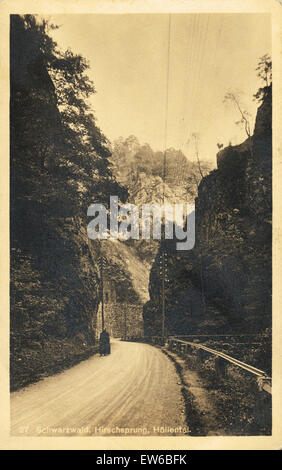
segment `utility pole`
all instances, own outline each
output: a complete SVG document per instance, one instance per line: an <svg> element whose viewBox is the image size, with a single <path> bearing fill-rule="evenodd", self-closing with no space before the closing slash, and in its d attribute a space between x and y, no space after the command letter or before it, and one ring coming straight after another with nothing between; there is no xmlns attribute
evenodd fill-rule
<svg viewBox="0 0 282 470"><path fill-rule="evenodd" d="M203 313L206 314L206 302L205 298L204 283L203 269L202 252L202 248L200 251L200 268L201 286L202 301L203 309Z"/></svg>
<svg viewBox="0 0 282 470"><path fill-rule="evenodd" d="M124 314L124 338L126 341L127 337L127 312L125 307Z"/></svg>
<svg viewBox="0 0 282 470"><path fill-rule="evenodd" d="M102 320L102 330L104 330L104 278L104 264L105 260L103 256L102 256L100 260L100 273L101 291L101 298L102 310L101 314Z"/></svg>
<svg viewBox="0 0 282 470"><path fill-rule="evenodd" d="M162 297L162 336L164 342L165 332L165 291L165 258L164 251L163 249L162 256Z"/></svg>
<svg viewBox="0 0 282 470"><path fill-rule="evenodd" d="M161 331L161 335L164 342L165 337L166 323L166 302L165 293L167 277L167 254L164 247L160 248L162 249L160 260L160 264L159 275L161 279L161 302L162 316Z"/></svg>
<svg viewBox="0 0 282 470"><path fill-rule="evenodd" d="M168 109L169 87L170 63L170 47L171 25L171 13L168 16L168 44L167 53L166 90L166 104L165 117L164 140L163 177L163 188L162 200L164 206L166 197L165 193L166 189L165 187L166 183L166 179L167 149L167 140L168 118ZM165 234L165 230L163 225L162 230L162 253L161 257L162 275L162 287L161 285L162 293L162 329L161 333L163 344L165 341L165 320L166 314L165 291L165 263L166 265L165 255L166 255L164 246Z"/></svg>

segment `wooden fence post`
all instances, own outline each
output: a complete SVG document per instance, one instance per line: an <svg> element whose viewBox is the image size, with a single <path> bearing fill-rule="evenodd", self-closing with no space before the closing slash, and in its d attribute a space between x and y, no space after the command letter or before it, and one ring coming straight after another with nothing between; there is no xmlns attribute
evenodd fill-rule
<svg viewBox="0 0 282 470"><path fill-rule="evenodd" d="M227 366L226 362L222 357L218 356L215 359L215 371L218 378L225 378L227 373Z"/></svg>
<svg viewBox="0 0 282 470"><path fill-rule="evenodd" d="M263 377L258 377L257 380L255 389L254 394L254 416L255 422L259 427L263 428L268 427L266 428L271 428L271 420L272 418L270 409L271 409L270 403L271 399L271 395L264 389L265 384L269 382Z"/></svg>

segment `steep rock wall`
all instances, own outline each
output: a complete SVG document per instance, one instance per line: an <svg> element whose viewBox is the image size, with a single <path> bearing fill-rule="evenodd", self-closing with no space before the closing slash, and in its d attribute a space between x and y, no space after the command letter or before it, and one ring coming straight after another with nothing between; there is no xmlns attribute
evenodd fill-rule
<svg viewBox="0 0 282 470"><path fill-rule="evenodd" d="M10 159L11 169L10 192L11 221L10 316L10 373L12 391L52 373L70 366L88 356L94 352L96 318L99 301L99 274L97 262L99 254L99 248L87 238L86 222L80 218L77 208L77 194L73 190L73 199L66 181L60 173L61 167L52 168L51 162L56 165L62 142L62 126L54 86L47 69L46 60L38 41L41 37L35 27L28 27L23 19L13 14L11 30L11 154Z"/></svg>
<svg viewBox="0 0 282 470"><path fill-rule="evenodd" d="M165 248L168 254L168 281L166 285L166 328L169 333L187 334L191 332L229 332L233 331L256 332L271 327L271 291L272 187L271 92L270 88L257 112L254 136L236 147L230 146L222 150L217 156L218 168L201 180L196 201L196 241L194 249L188 252L176 252L175 241L165 241ZM150 283L150 301L144 307L145 334L161 334L161 284L159 268L161 251L159 251L151 272Z"/></svg>

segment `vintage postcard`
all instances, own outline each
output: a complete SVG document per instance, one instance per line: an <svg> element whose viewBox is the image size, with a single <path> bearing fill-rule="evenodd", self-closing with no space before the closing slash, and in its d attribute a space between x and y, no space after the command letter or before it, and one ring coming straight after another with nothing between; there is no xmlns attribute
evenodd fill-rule
<svg viewBox="0 0 282 470"><path fill-rule="evenodd" d="M99 1L1 2L1 218L1 420L1 449L281 449L281 190L281 28L282 6L281 1L127 1Z"/></svg>

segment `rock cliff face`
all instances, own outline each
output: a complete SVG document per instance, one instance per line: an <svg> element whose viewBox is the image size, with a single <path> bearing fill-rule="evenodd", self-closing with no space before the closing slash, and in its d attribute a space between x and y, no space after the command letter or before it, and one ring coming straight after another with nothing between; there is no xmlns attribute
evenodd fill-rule
<svg viewBox="0 0 282 470"><path fill-rule="evenodd" d="M17 67L11 66L11 238L11 275L10 288L11 308L10 312L11 340L10 344L11 388L13 390L39 379L43 376L71 365L86 357L94 351L96 320L99 301L99 276L98 265L99 249L87 237L85 221L80 220L79 216L70 214L71 201L65 201L60 193L55 197L56 177L48 174L39 158L41 141L44 137L48 138L48 147L52 152L56 153L56 143L55 128L60 134L60 115L56 105L54 87L44 64L39 61L28 60L30 50L24 50L20 65L16 56ZM41 125L45 131L40 130Z"/></svg>
<svg viewBox="0 0 282 470"><path fill-rule="evenodd" d="M195 162L188 160L181 151L170 148L166 150L165 183L164 180L164 156L163 152L154 152L148 144L142 146L134 136L131 136L126 139L121 139L115 142L112 158L113 172L119 182L128 189L128 202L135 204L141 214L142 204L156 204L163 205L163 195L165 195L166 204L182 204L193 203L197 189L197 183L201 178L198 166ZM131 244L135 249L140 258L152 264L159 247L159 241L151 238L150 240L135 240ZM206 175L211 168L208 162L203 161L201 164L201 172Z"/></svg>
<svg viewBox="0 0 282 470"><path fill-rule="evenodd" d="M60 370L69 367L97 351L97 339L101 331L101 317L99 310L101 303L101 282L100 261L102 256L106 259L105 286L104 297L112 291L116 294L115 302L106 302L105 323L115 336L121 336L127 330L130 335L143 333L142 306L148 299L147 291L149 267L143 265L132 247L108 241L104 244L88 239L86 229L90 219L85 216L90 202L108 202L110 195L120 194L121 186L117 184L107 164L107 148L102 145L104 141L98 128L90 126L91 134L91 152L86 154L78 136L66 127L62 110L58 102L58 91L51 78L49 54L53 51L49 39L33 17L14 15L11 21L11 218L10 346L11 389L14 390Z"/></svg>
<svg viewBox="0 0 282 470"><path fill-rule="evenodd" d="M11 390L16 389L72 365L95 352L95 338L97 314L100 297L98 260L100 255L99 247L88 239L86 231L87 221L84 215L85 208L80 208L80 196L73 178L66 172L70 165L64 164L68 153L64 151L62 118L57 104L56 92L47 67L48 59L42 49L47 40L34 18L11 15L11 117L10 188L11 226L10 243L11 248L10 291L10 346Z"/></svg>
<svg viewBox="0 0 282 470"><path fill-rule="evenodd" d="M217 156L218 168L201 180L196 201L196 242L193 250L186 252L176 252L174 241L163 243L167 252L166 315L166 327L169 333L187 334L196 333L241 331L250 333L260 331L271 326L271 249L272 231L271 227L272 213L272 183L271 88L270 88L258 110L256 120L254 135L238 146L230 146L222 150ZM160 263L161 247L155 260L150 277L150 301L144 307L145 334L160 334L161 316Z"/></svg>
<svg viewBox="0 0 282 470"><path fill-rule="evenodd" d="M136 252L134 246L130 246L126 241L110 240L105 240L101 243L103 254L105 258L103 273L104 297L104 317L106 329L110 332L113 337L136 336L143 336L143 319L142 314L143 306L149 299L148 291L149 275L150 267L146 261L141 261ZM98 331L101 332L101 303L97 319Z"/></svg>
<svg viewBox="0 0 282 470"><path fill-rule="evenodd" d="M94 350L97 314L99 299L99 286L98 255L97 248L88 240L86 232L77 221L71 219L61 223L53 232L48 234L51 238L45 238L37 239L37 244L41 245L38 253L33 249L17 247L12 248L11 263L11 388L15 389L76 363L92 354Z"/></svg>

